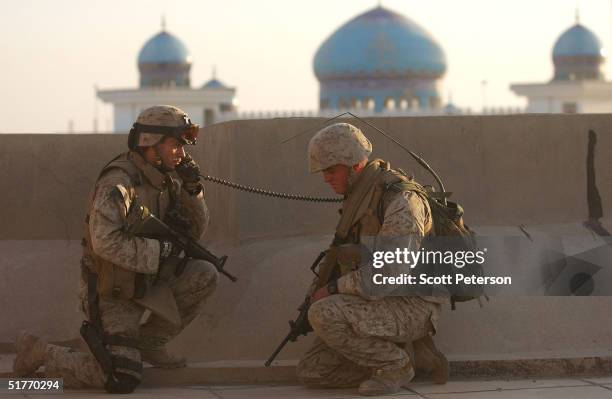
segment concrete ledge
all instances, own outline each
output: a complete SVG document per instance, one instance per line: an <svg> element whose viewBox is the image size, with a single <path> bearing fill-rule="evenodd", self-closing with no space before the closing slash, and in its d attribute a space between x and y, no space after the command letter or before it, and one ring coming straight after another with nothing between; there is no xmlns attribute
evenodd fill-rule
<svg viewBox="0 0 612 399"><path fill-rule="evenodd" d="M164 369L149 367L145 368L144 372L143 385L148 386L171 386L207 384L218 385L288 383L297 383L296 374L296 367L297 361L280 361L269 367L265 367L263 361L240 361L189 363L187 368L179 369Z"/></svg>
<svg viewBox="0 0 612 399"><path fill-rule="evenodd" d="M206 384L221 385L226 384L297 383L295 367L298 361L281 361L268 368L263 366L263 361L228 361L228 362L194 363L183 369L166 370L157 368L145 368L144 385L149 386L166 386L198 384ZM586 357L580 358L531 359L515 360L487 360L465 361L451 361L451 379L482 378L549 378L608 376L612 374L612 357ZM426 375L417 374L417 379L427 379Z"/></svg>
<svg viewBox="0 0 612 399"><path fill-rule="evenodd" d="M263 367L263 361L230 361L189 363L185 369L165 369L145 367L143 387L202 385L277 384L296 384L296 361L277 361L270 368ZM495 379L591 377L612 375L612 356L595 356L591 357L536 359L480 360L451 360L451 380L469 379ZM0 378L9 377L14 354L0 357ZM427 380L427 375L417 374L417 380Z"/></svg>
<svg viewBox="0 0 612 399"><path fill-rule="evenodd" d="M157 368L146 368L144 375L144 386L172 386L206 384L210 385L251 384L273 383L294 384L298 382L296 378L296 367L297 361L281 361L268 368L263 366L263 361L227 361L229 362L190 363L188 367L183 369L166 370ZM451 361L451 379L499 378L551 378L608 376L612 374L612 357L582 357L580 358L530 359L514 360L495 360ZM426 375L417 374L417 380L427 379Z"/></svg>
<svg viewBox="0 0 612 399"><path fill-rule="evenodd" d="M451 361L451 378L539 378L552 377L556 378L586 376L607 376L612 374L612 357L585 357L583 358L526 359L522 360L496 360L488 361L484 360L470 361Z"/></svg>

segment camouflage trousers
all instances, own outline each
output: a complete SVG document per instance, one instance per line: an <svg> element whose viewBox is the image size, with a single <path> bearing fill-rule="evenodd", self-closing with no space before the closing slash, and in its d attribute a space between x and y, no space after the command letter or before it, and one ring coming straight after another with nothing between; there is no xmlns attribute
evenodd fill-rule
<svg viewBox="0 0 612 399"><path fill-rule="evenodd" d="M440 304L428 302L418 297L387 297L380 300L372 301L353 295L338 294L324 298L314 303L309 310L308 317L317 338L312 348L301 358L297 367L298 379L307 386L335 388L358 386L362 382L370 377L374 369L398 369L405 366L410 360L407 352L403 349L404 345L435 331L435 325L440 313Z"/></svg>
<svg viewBox="0 0 612 399"><path fill-rule="evenodd" d="M162 267L160 278L168 283L174 295L181 319L181 325L177 326L153 314L141 325L141 319L146 309L129 300L107 299L100 298L99 306L104 332L111 335L118 335L134 339L139 343L139 348L154 348L164 345L177 335L199 314L201 306L207 297L211 295L216 287L218 274L212 264L199 260L190 260L178 278L170 271L177 260L170 259ZM71 388L94 387L103 387L106 377L99 364L90 352L79 352L72 349L49 344L45 358L45 376L63 378L65 386ZM108 346L112 355L123 357L135 362L142 363L139 349L125 346ZM119 369L119 371L132 375L140 380L141 374L130 370ZM83 306L86 308L86 298Z"/></svg>

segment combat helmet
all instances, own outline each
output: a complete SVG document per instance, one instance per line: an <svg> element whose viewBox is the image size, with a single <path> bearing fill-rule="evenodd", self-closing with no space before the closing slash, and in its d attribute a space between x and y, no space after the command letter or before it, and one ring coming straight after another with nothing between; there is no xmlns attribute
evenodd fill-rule
<svg viewBox="0 0 612 399"><path fill-rule="evenodd" d="M372 151L372 145L359 128L347 123L336 123L324 128L315 134L310 141L308 146L309 162L309 169L310 173L315 173L323 170L335 165L340 164L348 166L353 166L368 158Z"/></svg>
<svg viewBox="0 0 612 399"><path fill-rule="evenodd" d="M199 129L199 125L193 123L185 112L176 107L168 105L157 105L148 108L142 111L133 125L128 136L128 146L131 151L139 147L153 146L160 142L164 136L172 136L178 139L182 144L195 146Z"/></svg>

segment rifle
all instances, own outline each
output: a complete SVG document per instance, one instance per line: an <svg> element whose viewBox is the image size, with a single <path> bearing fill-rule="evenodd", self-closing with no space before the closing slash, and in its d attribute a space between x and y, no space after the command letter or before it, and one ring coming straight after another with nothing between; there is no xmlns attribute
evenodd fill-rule
<svg viewBox="0 0 612 399"><path fill-rule="evenodd" d="M173 229L152 214L147 207L142 205L130 210L128 217L128 234L139 237L161 240L166 240L170 241L185 252L185 257L175 271L175 275L180 275L185 266L189 258L204 260L214 265L218 272L224 275L234 282L238 279L223 269L224 265L227 259L226 255L219 258L213 254L190 237Z"/></svg>
<svg viewBox="0 0 612 399"><path fill-rule="evenodd" d="M308 312L310 305L310 296L306 296L305 300L298 308L299 313L296 319L289 321L290 331L280 344L275 350L265 363L265 367L269 367L273 361L288 342L295 342L301 334L305 336L309 333L313 331L308 319ZM315 269L326 255L328 251L324 251L319 254L310 268L317 277L321 277L315 271Z"/></svg>

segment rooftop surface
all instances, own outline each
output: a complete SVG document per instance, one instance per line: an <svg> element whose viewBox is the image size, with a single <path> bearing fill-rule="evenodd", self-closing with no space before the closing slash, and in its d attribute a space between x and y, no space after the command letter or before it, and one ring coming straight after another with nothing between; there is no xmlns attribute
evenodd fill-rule
<svg viewBox="0 0 612 399"><path fill-rule="evenodd" d="M516 398L561 399L607 399L612 398L612 376L608 377L580 377L533 379L490 379L486 378L468 379L453 379L444 385L436 385L418 378L410 388L384 398L429 399L512 399ZM163 384L169 382L165 371L146 367L145 372L145 382L128 398L133 399L149 398L258 399L285 398L290 399L329 399L360 398L356 389L310 389L291 383L243 384L192 384L186 383L174 386ZM84 398L109 398L108 394L100 389L76 390L65 389L63 394L46 395L37 393L34 398L49 397ZM14 354L2 354L0 358L0 376L4 377L11 366ZM293 368L282 364L274 370L280 380L286 379L286 373ZM190 377L182 378L176 373L189 374L191 366L181 370L168 370L180 380L188 381ZM32 398L32 394L2 394L1 398ZM240 373L237 367L235 372Z"/></svg>
<svg viewBox="0 0 612 399"><path fill-rule="evenodd" d="M433 385L423 382L417 382L408 390L404 390L392 395L383 396L387 398L426 399L481 399L488 398L497 399L524 398L587 399L612 398L612 378L533 380L490 380L452 381L444 385ZM193 385L176 387L141 387L128 397L132 399L151 398L180 398L219 399L266 399L273 398L302 399L313 398L322 399L359 398L356 389L319 389L315 390L293 385L250 385L216 386ZM65 390L63 394L48 395L36 394L36 398L49 396L71 398L109 398L108 394L100 390ZM3 398L32 397L22 393L21 395L2 395Z"/></svg>

